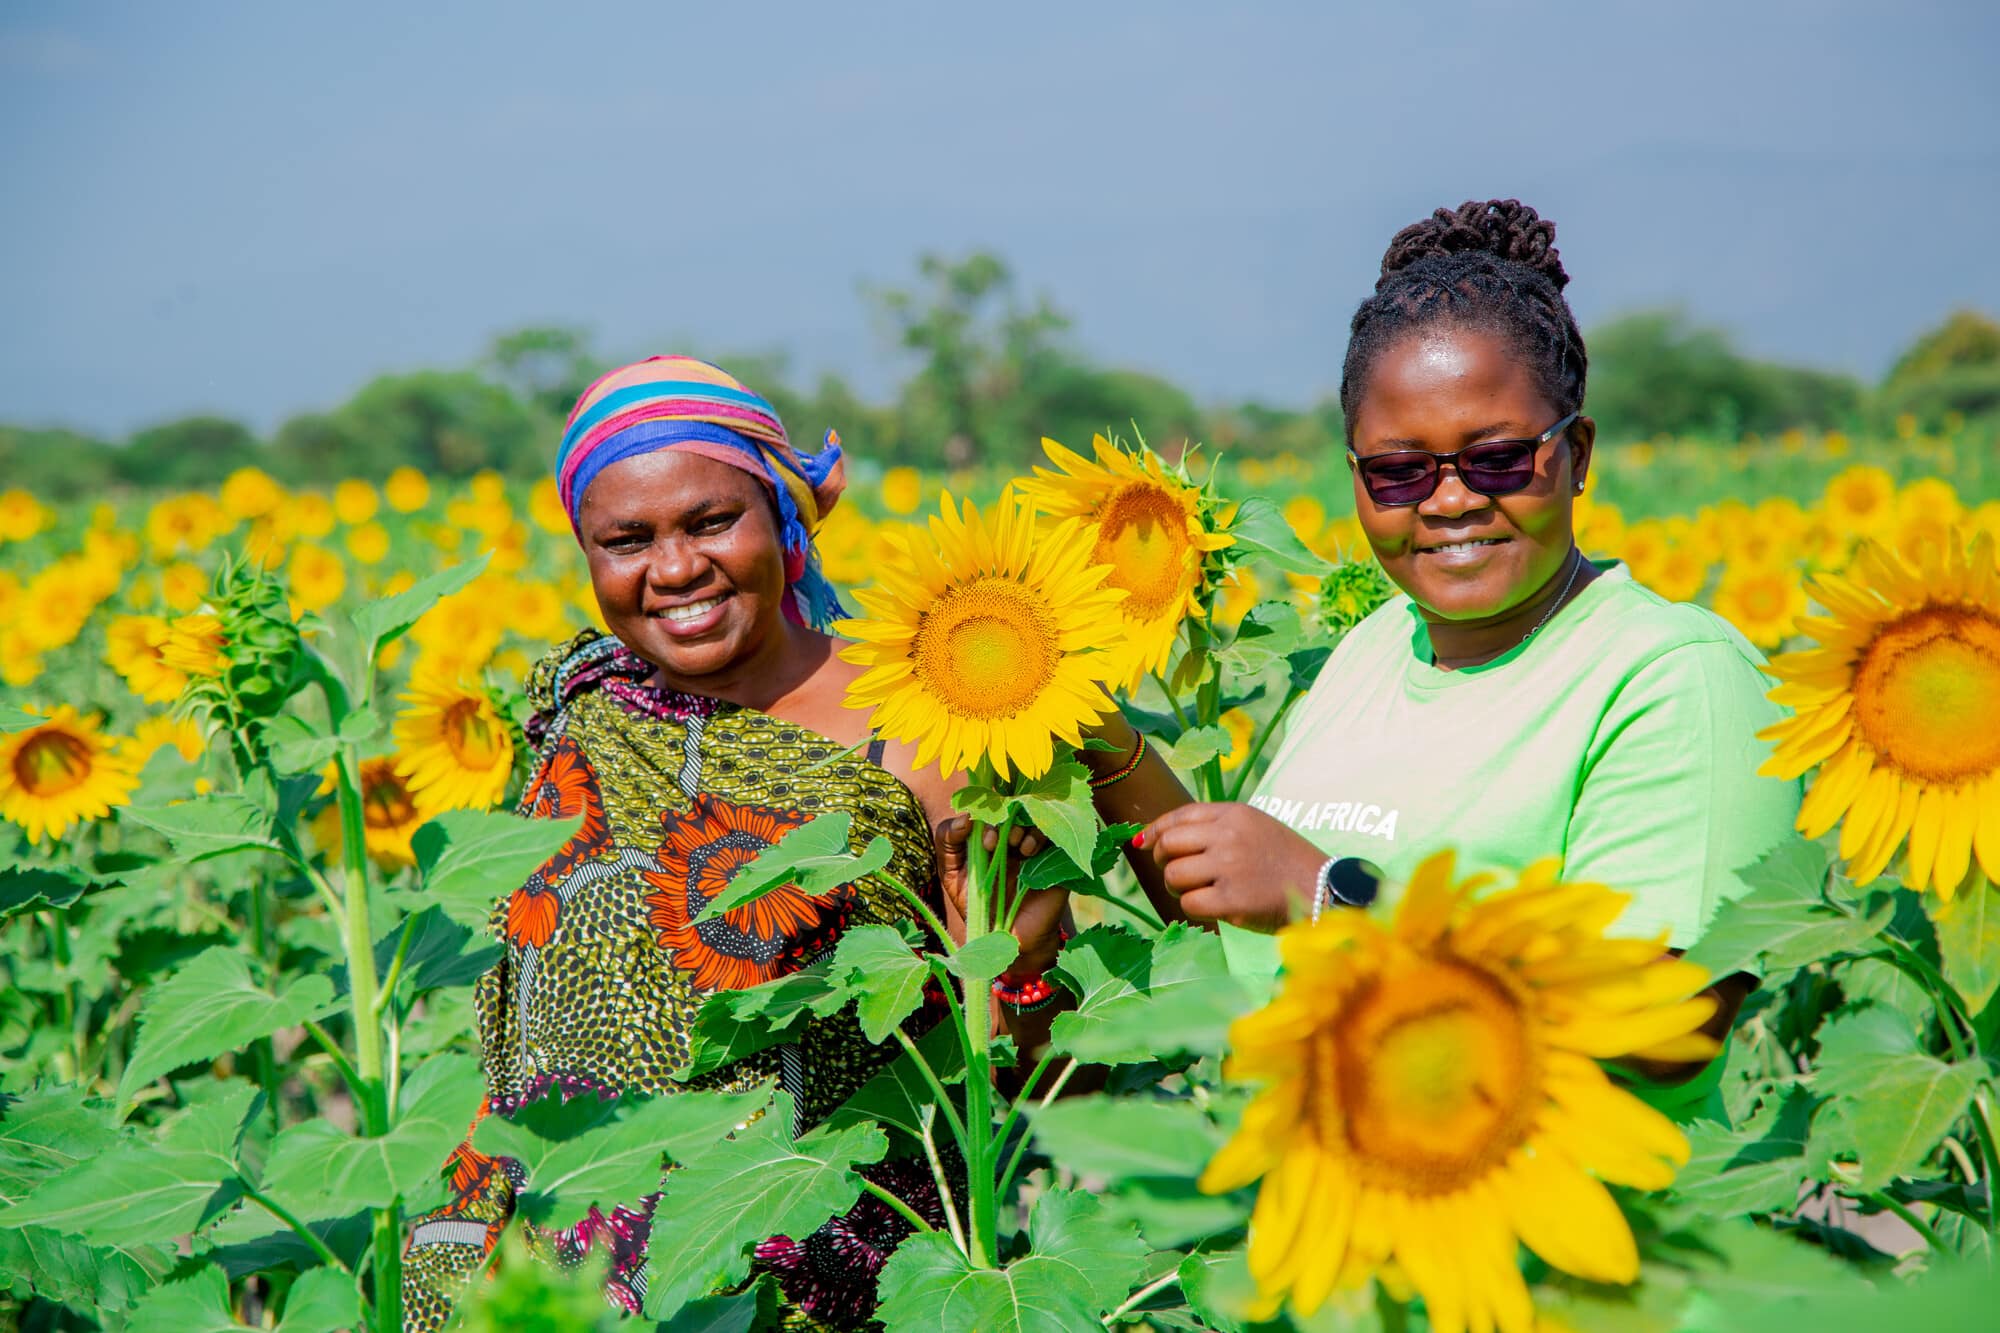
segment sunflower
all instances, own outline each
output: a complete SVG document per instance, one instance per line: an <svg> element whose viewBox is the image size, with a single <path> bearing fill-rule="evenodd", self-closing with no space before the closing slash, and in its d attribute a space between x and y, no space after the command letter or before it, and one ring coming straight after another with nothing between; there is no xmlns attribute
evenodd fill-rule
<svg viewBox="0 0 2000 1333"><path fill-rule="evenodd" d="M1596 1061L1642 1052L1661 1058L1694 1058L1714 1045L1693 1033L1712 1010L1701 967L1666 955L1664 939L1604 938L1627 898L1600 885L1559 883L1553 859L1524 870L1517 885L1482 895L1489 877L1453 883L1453 853L1441 852L1419 866L1390 923L1345 910L1280 933L1286 982L1271 1004L1234 1024L1228 1073L1266 1084L1245 1112L1239 1132L1206 1167L1200 1187L1221 1193L1263 1178L1250 1229L1249 1263L1268 1313L1284 1300L1308 1316L1334 1292L1387 1270L1422 1294L1437 1333L1490 1328L1526 1333L1536 1321L1516 1259L1517 1239L1550 1264L1592 1282L1630 1283L1639 1273L1634 1236L1604 1182L1659 1190L1688 1158L1688 1143L1669 1120L1611 1082Z"/></svg>
<svg viewBox="0 0 2000 1333"><path fill-rule="evenodd" d="M54 522L54 514L29 492L18 488L12 488L0 493L0 543L15 541L26 541Z"/></svg>
<svg viewBox="0 0 2000 1333"><path fill-rule="evenodd" d="M532 521L543 531L555 536L569 536L571 531L567 513L563 506L556 483L552 478L544 477L536 482L531 490L528 509Z"/></svg>
<svg viewBox="0 0 2000 1333"><path fill-rule="evenodd" d="M21 826L31 844L38 844L44 835L59 839L72 825L106 816L113 807L128 803L137 782L130 760L100 733L95 721L81 717L72 706L62 705L39 725L0 737L0 817Z"/></svg>
<svg viewBox="0 0 2000 1333"><path fill-rule="evenodd" d="M342 524L353 528L374 518L379 506L379 496L374 486L365 480L352 478L339 481L335 489L332 502L335 515Z"/></svg>
<svg viewBox="0 0 2000 1333"><path fill-rule="evenodd" d="M345 590L347 582L346 570L338 556L323 546L303 542L292 551L288 566L289 587L295 610L320 611L332 605Z"/></svg>
<svg viewBox="0 0 2000 1333"><path fill-rule="evenodd" d="M200 727L191 719L176 719L155 716L144 719L137 726L130 737L121 742L120 750L134 772L139 771L161 749L172 747L185 762L192 763L198 760L206 750L206 739Z"/></svg>
<svg viewBox="0 0 2000 1333"><path fill-rule="evenodd" d="M1800 622L1820 646L1776 657L1769 670L1783 682L1770 696L1795 714L1760 734L1777 743L1762 772L1791 779L1820 766L1798 814L1798 830L1815 839L1842 822L1840 852L1857 882L1881 876L1907 837L1904 884L1949 899L1964 881L1974 859L1989 880L2000 881L2000 576L1993 537L1981 533L1968 551L1957 539L1913 568L1877 542L1864 542L1845 575L1819 574L1810 583L1813 598L1831 614Z"/></svg>
<svg viewBox="0 0 2000 1333"><path fill-rule="evenodd" d="M232 472L224 481L219 493L221 508L230 519L240 521L265 517L279 509L286 497L284 490L269 474L251 465Z"/></svg>
<svg viewBox="0 0 2000 1333"><path fill-rule="evenodd" d="M171 564L160 573L160 592L163 603L170 609L181 612L193 612L205 598L210 584L209 576L197 565L184 561Z"/></svg>
<svg viewBox="0 0 2000 1333"><path fill-rule="evenodd" d="M1112 567L1108 586L1128 593L1121 609L1129 643L1106 681L1115 688L1133 688L1151 672L1165 669L1185 617L1203 615L1203 596L1208 586L1204 566L1207 553L1230 546L1234 538L1205 524L1200 490L1167 473L1158 457L1146 449L1136 456L1098 436L1093 439L1095 463L1046 438L1042 447L1060 471L1036 467L1034 479L1022 483L1022 491L1052 517L1082 517L1094 542L1093 562Z"/></svg>
<svg viewBox="0 0 2000 1333"><path fill-rule="evenodd" d="M384 484L383 495L390 507L400 513L410 513L425 507L430 498L429 482L422 472L411 466L402 466L393 471Z"/></svg>
<svg viewBox="0 0 2000 1333"><path fill-rule="evenodd" d="M146 703L163 703L177 699L187 684L188 675L164 661L163 650L168 639L167 621L157 616L134 615L116 618L107 625L105 660L126 682L129 688Z"/></svg>
<svg viewBox="0 0 2000 1333"><path fill-rule="evenodd" d="M1231 772L1240 767L1247 757L1256 732L1256 721L1251 715L1241 708L1231 708L1224 711L1218 720L1229 738L1230 751L1220 759L1220 770L1225 773Z"/></svg>
<svg viewBox="0 0 2000 1333"><path fill-rule="evenodd" d="M882 478L880 492L882 503L890 513L900 516L913 515L922 504L923 488L923 477L914 467L898 466L887 470Z"/></svg>
<svg viewBox="0 0 2000 1333"><path fill-rule="evenodd" d="M408 780L409 792L425 815L456 808L488 808L500 800L511 774L514 749L512 731L485 691L464 685L456 674L421 666L411 677L410 692L401 697L410 705L398 715L394 734L403 755L395 762L395 773Z"/></svg>
<svg viewBox="0 0 2000 1333"><path fill-rule="evenodd" d="M212 614L200 613L178 617L166 623L167 636L159 651L162 663L190 678L211 678L219 675L228 665L224 632L220 619Z"/></svg>
<svg viewBox="0 0 2000 1333"><path fill-rule="evenodd" d="M355 526L346 534L345 543L349 553L359 563L367 565L379 564L388 555L390 547L390 537L381 523L370 520Z"/></svg>
<svg viewBox="0 0 2000 1333"><path fill-rule="evenodd" d="M412 865L415 861L412 843L414 833L424 820L407 782L398 770L398 760L394 755L362 759L358 773L363 819L365 847L372 858L388 868Z"/></svg>
<svg viewBox="0 0 2000 1333"><path fill-rule="evenodd" d="M1829 519L1836 528L1853 536L1883 536L1892 529L1896 516L1896 488L1893 478L1883 468L1858 463L1835 475L1827 484L1822 503Z"/></svg>
<svg viewBox="0 0 2000 1333"><path fill-rule="evenodd" d="M1110 569L1091 563L1091 534L1073 519L1039 533L1033 507L1006 491L987 515L944 494L939 515L930 519L930 539L897 540L879 583L854 595L871 618L840 621L839 631L859 641L842 649L843 660L870 667L848 688L846 706L872 709L871 726L894 739L917 742L919 767L936 760L947 773L989 760L1004 778L1013 767L1034 778L1054 763L1053 736L1080 745L1082 728L1114 707L1101 686L1123 646L1118 607L1124 595L1104 585Z"/></svg>
<svg viewBox="0 0 2000 1333"><path fill-rule="evenodd" d="M1716 590L1713 603L1714 611L1732 624L1757 647L1768 650L1776 648L1793 633L1794 622L1808 610L1806 597L1796 573L1787 567L1753 562L1727 565Z"/></svg>

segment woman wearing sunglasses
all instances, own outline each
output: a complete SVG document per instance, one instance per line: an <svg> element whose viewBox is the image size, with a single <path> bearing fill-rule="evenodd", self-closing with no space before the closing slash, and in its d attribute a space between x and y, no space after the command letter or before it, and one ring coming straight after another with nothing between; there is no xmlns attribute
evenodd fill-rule
<svg viewBox="0 0 2000 1333"><path fill-rule="evenodd" d="M1590 467L1595 425L1582 411L1587 363L1549 223L1516 201L1485 201L1441 211L1395 236L1374 291L1354 316L1341 387L1357 513L1377 560L1404 593L1361 624L1341 643L1294 714L1262 785L1248 803L1191 803L1157 759L1099 794L1106 818L1147 821L1131 860L1159 906L1220 923L1238 965L1276 967L1237 926L1268 931L1294 917L1368 903L1378 882L1401 882L1430 852L1456 847L1461 871L1513 871L1550 854L1562 857L1566 877L1607 883L1633 895L1617 931L1691 945L1720 902L1745 890L1737 872L1789 835L1799 786L1755 776L1766 749L1755 734L1777 718L1755 648L1706 609L1663 601L1618 566L1592 564L1575 545L1572 508ZM1753 982L1723 979L1712 1031L1724 1032ZM1136 742L1118 720L1106 738L1124 749L1087 758L1113 771ZM1663 1084L1689 1080L1699 1064L1646 1070Z"/></svg>

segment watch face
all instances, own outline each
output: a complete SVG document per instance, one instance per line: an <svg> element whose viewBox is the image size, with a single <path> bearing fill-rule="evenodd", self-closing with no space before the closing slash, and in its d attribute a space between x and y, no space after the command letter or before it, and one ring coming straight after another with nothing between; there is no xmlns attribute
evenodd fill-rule
<svg viewBox="0 0 2000 1333"><path fill-rule="evenodd" d="M1326 887L1331 898L1346 905L1364 907L1373 903L1377 896L1383 875L1381 869L1371 862L1355 857L1345 857L1334 860L1325 872Z"/></svg>

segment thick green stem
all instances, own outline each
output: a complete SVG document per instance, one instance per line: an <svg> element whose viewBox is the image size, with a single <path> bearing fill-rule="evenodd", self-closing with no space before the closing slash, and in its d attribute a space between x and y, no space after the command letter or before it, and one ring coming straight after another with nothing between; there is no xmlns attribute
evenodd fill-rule
<svg viewBox="0 0 2000 1333"><path fill-rule="evenodd" d="M403 1327L401 1300L401 1257L402 1231L400 1206L392 1206L373 1210L372 1249L374 1300L374 1315L377 1333L402 1333Z"/></svg>
<svg viewBox="0 0 2000 1333"><path fill-rule="evenodd" d="M991 988L975 983L964 987L963 1016L960 1028L967 1062L965 1127L968 1182L967 1255L974 1267L991 1267L997 1252L997 1195L994 1187L993 1090L988 1041L992 1030ZM978 938L994 929L994 909L998 898L995 868L1004 876L1011 817L997 826L995 849L990 859L985 846L984 826L975 822L968 844L970 859L965 916L967 940Z"/></svg>
<svg viewBox="0 0 2000 1333"><path fill-rule="evenodd" d="M379 991L369 914L363 816L354 746L348 744L337 757L337 787L343 839L343 904L345 911L344 941L349 974L361 1127L364 1137L381 1136L391 1129L392 1109L387 1094L382 1029L377 1003ZM402 1234L400 1208L395 1205L374 1210L371 1243L376 1333L399 1333L402 1326L400 1271Z"/></svg>

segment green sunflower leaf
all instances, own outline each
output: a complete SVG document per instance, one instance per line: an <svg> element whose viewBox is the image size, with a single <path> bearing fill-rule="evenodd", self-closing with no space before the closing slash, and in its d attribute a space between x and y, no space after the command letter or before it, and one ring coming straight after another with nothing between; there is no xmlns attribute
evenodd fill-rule
<svg viewBox="0 0 2000 1333"><path fill-rule="evenodd" d="M674 1255L674 1264L658 1269L644 1299L646 1318L668 1319L690 1301L741 1282L749 1274L749 1246L776 1234L802 1238L852 1205L860 1192L853 1168L882 1160L888 1142L879 1127L863 1124L836 1129L820 1128L793 1140L793 1099L781 1092L761 1119L688 1159L686 1165L668 1175L649 1244L652 1253ZM976 1327L947 1323L930 1327Z"/></svg>
<svg viewBox="0 0 2000 1333"><path fill-rule="evenodd" d="M1828 853L1818 845L1792 838L1742 874L1751 891L1743 897L1724 904L1687 956L1718 977L1745 970L1769 979L1780 974L1862 948L1880 934L1895 915L1895 901L1886 895L1859 905L1830 902L1823 892Z"/></svg>
<svg viewBox="0 0 2000 1333"><path fill-rule="evenodd" d="M119 1085L118 1100L126 1104L139 1089L173 1069L241 1049L275 1032L324 1016L338 1005L332 982L326 976L295 976L274 993L259 985L243 952L225 945L205 950L150 991L140 1012L137 1039Z"/></svg>
<svg viewBox="0 0 2000 1333"><path fill-rule="evenodd" d="M260 1093L254 1085L236 1080L217 1095L168 1117L149 1140L131 1136L40 1182L22 1202L0 1211L0 1228L43 1226L104 1246L170 1242L177 1237L203 1229L242 1197L243 1185L237 1161L237 1146L244 1120Z"/></svg>
<svg viewBox="0 0 2000 1333"><path fill-rule="evenodd" d="M219 793L164 805L130 806L119 811L119 818L151 828L165 836L178 860L192 862L241 851L255 850L270 851L282 850L270 811L235 793Z"/></svg>
<svg viewBox="0 0 2000 1333"><path fill-rule="evenodd" d="M1241 502L1225 530L1245 552L1257 552L1282 571L1314 577L1324 576L1330 567L1329 563L1306 548L1276 502L1264 496L1255 496Z"/></svg>
<svg viewBox="0 0 2000 1333"><path fill-rule="evenodd" d="M491 1115L481 1122L471 1141L479 1152L516 1158L526 1170L526 1183L519 1205L531 1221L580 1215L594 1204L608 1212L615 1205L637 1206L637 1200L659 1189L667 1160L700 1156L771 1102L768 1087L741 1093L691 1092L670 1096L604 1101L586 1095L563 1102L552 1096L511 1120Z"/></svg>
<svg viewBox="0 0 2000 1333"><path fill-rule="evenodd" d="M1871 1005L1838 1014L1821 1029L1819 1063L1812 1079L1814 1089L1829 1099L1813 1122L1812 1146L1816 1155L1859 1158L1859 1189L1874 1192L1900 1176L1918 1174L1927 1157L1966 1110L1969 1100L1989 1072L1985 1062L1948 1063L1921 1051L1905 1022L1891 1011Z"/></svg>
<svg viewBox="0 0 2000 1333"><path fill-rule="evenodd" d="M89 886L87 882L60 870L45 867L16 865L0 868L0 921L21 912L50 908L66 908L83 895Z"/></svg>
<svg viewBox="0 0 2000 1333"><path fill-rule="evenodd" d="M872 837L858 854L850 848L852 816L844 811L820 816L789 832L734 874L727 886L696 916L695 925L714 919L788 884L803 893L817 896L864 879L888 865L894 849L885 837Z"/></svg>
<svg viewBox="0 0 2000 1333"><path fill-rule="evenodd" d="M1091 862L1100 824L1092 800L1088 769L1073 759L1063 759L1052 766L1049 771L1018 789L1014 798L1035 827L1080 866Z"/></svg>
<svg viewBox="0 0 2000 1333"><path fill-rule="evenodd" d="M1072 1191L1051 1191L1037 1200L1029 1228L1031 1252L1001 1268L975 1268L942 1232L920 1233L905 1239L880 1273L881 1304L876 1314L889 1333L929 1333L937 1329L977 1329L984 1333L1066 1333L1098 1326L1101 1315L1124 1298L1143 1269L1147 1250L1130 1224L1107 1221L1095 1197Z"/></svg>
<svg viewBox="0 0 2000 1333"><path fill-rule="evenodd" d="M1952 901L1935 905L1932 912L1943 970L1947 978L1966 1001L1968 1012L1980 1013L2000 987L2000 890L1975 874Z"/></svg>
<svg viewBox="0 0 2000 1333"><path fill-rule="evenodd" d="M989 984L1009 967L1019 955L1019 942L1010 931L996 930L969 941L948 958L946 968L969 984Z"/></svg>
<svg viewBox="0 0 2000 1333"><path fill-rule="evenodd" d="M484 1083L476 1062L471 1056L438 1056L423 1063L401 1088L401 1110L388 1134L370 1137L351 1135L326 1120L309 1120L282 1130L272 1143L261 1189L305 1220L340 1217L361 1208L386 1207L400 1195L416 1195L439 1175L449 1154L462 1140L477 1110Z"/></svg>
<svg viewBox="0 0 2000 1333"><path fill-rule="evenodd" d="M1055 1018L1051 1037L1056 1050L1091 1063L1138 1063L1183 1052L1200 1055L1223 1049L1229 1024L1256 1003L1245 982L1230 971L1220 938L1178 922L1150 940L1113 927L1096 927L1068 942L1058 960L1056 976L1079 999L1076 1009Z"/></svg>
<svg viewBox="0 0 2000 1333"><path fill-rule="evenodd" d="M235 1320L230 1309L228 1280L221 1268L209 1263L185 1277L157 1288L136 1303L129 1314L127 1326L134 1329L170 1329L177 1333L238 1333L246 1327Z"/></svg>
<svg viewBox="0 0 2000 1333"><path fill-rule="evenodd" d="M332 1268L321 1267L305 1272L286 1293L283 1318L276 1333L327 1333L361 1327L363 1313L353 1277Z"/></svg>
<svg viewBox="0 0 2000 1333"><path fill-rule="evenodd" d="M442 813L416 830L411 842L422 876L421 898L440 907L451 919L476 932L486 931L494 904L518 888L564 846L582 825L582 816L565 819L529 819L497 811L459 810Z"/></svg>
<svg viewBox="0 0 2000 1333"><path fill-rule="evenodd" d="M481 555L420 579L403 592L366 602L354 612L350 622L359 644L370 659L383 647L399 638L442 599L462 590L483 573L490 559L488 555Z"/></svg>
<svg viewBox="0 0 2000 1333"><path fill-rule="evenodd" d="M924 986L931 974L928 962L897 929L884 925L866 925L846 931L835 948L828 975L854 999L862 1029L868 1041L878 1043L888 1039L891 1031L915 1010L922 1000Z"/></svg>

